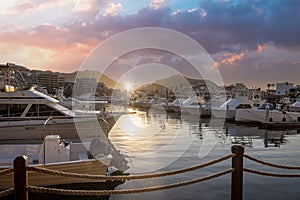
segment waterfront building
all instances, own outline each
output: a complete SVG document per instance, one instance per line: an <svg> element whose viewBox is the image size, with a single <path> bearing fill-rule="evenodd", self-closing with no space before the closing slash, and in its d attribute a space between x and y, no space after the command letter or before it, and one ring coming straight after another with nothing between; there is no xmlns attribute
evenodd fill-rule
<svg viewBox="0 0 300 200"><path fill-rule="evenodd" d="M28 83L28 84L32 85L35 84L39 86L41 88L45 88L48 92L53 93L57 92L57 90L63 86L64 86L65 83L65 79L59 75L59 73L48 71L32 70L31 73Z"/></svg>
<svg viewBox="0 0 300 200"><path fill-rule="evenodd" d="M276 83L276 95L285 95L289 92L292 87L293 89L293 83L285 82L283 83Z"/></svg>

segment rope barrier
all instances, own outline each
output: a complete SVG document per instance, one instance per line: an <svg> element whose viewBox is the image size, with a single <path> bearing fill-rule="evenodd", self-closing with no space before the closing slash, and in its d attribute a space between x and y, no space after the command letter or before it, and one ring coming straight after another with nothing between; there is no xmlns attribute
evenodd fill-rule
<svg viewBox="0 0 300 200"><path fill-rule="evenodd" d="M276 168L287 169L293 169L300 170L300 166L289 166L279 165L263 161L250 156L251 155L244 154L244 157L247 158L248 158L248 159L261 164L264 165Z"/></svg>
<svg viewBox="0 0 300 200"><path fill-rule="evenodd" d="M8 169L5 169L0 171L0 176L2 176L10 174L14 172L14 169L12 168Z"/></svg>
<svg viewBox="0 0 300 200"><path fill-rule="evenodd" d="M137 175L121 176L112 176L96 175L84 174L70 173L61 171L45 169L46 168L32 167L27 167L27 170L36 172L49 174L52 175L62 176L75 178L79 178L96 179L108 181L109 180L129 180L144 179L161 177L173 175L187 172L206 167L217 163L226 160L235 156L235 154L230 154L211 161L198 165L190 167L177 170L170 171L158 173L148 174Z"/></svg>
<svg viewBox="0 0 300 200"><path fill-rule="evenodd" d="M1 191L0 193L0 197L8 196L9 195L13 194L14 190L14 188L9 188L9 189Z"/></svg>
<svg viewBox="0 0 300 200"><path fill-rule="evenodd" d="M121 194L130 194L137 193L150 192L169 189L185 186L192 184L199 183L205 181L225 175L234 172L232 168L226 170L206 176L200 178L173 184L157 186L152 187L135 189L119 190L73 190L65 189L47 188L43 187L29 186L27 187L28 191L38 193L60 194L64 195L68 195L89 196L100 196L104 195Z"/></svg>
<svg viewBox="0 0 300 200"><path fill-rule="evenodd" d="M299 178L300 176L300 174L283 174L273 173L261 171L254 170L247 168L242 169L246 172L255 174L260 175L274 177L290 178Z"/></svg>

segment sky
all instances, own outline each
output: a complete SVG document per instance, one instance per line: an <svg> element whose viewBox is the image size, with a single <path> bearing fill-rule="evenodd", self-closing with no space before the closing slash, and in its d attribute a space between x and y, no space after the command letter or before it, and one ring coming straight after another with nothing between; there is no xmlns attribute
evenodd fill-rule
<svg viewBox="0 0 300 200"><path fill-rule="evenodd" d="M79 69L82 63L99 44L114 35L133 28L154 27L166 28L181 32L198 42L208 53L214 61L214 67L220 71L225 84L243 82L249 87L261 87L266 88L267 83L286 82L286 81L300 84L300 28L299 24L300 14L300 1L294 0L118 0L31 0L12 0L8 1L0 0L0 63L4 64L10 62L25 66L31 69L49 70L63 72L72 72ZM145 52L141 53L134 53L130 52L115 62L108 71L118 71L117 68L121 66L129 66L129 63L143 64L156 61L159 54L160 61L169 57L176 69L189 70L185 61L170 58L170 53ZM119 77L112 73L108 76L112 78ZM171 64L167 62L163 64Z"/></svg>

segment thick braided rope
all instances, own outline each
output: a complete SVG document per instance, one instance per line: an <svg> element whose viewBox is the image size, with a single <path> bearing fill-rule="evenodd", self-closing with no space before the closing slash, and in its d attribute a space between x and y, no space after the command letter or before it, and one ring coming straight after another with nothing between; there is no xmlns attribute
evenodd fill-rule
<svg viewBox="0 0 300 200"><path fill-rule="evenodd" d="M285 174L273 173L261 171L254 170L247 168L242 169L246 172L255 174L260 175L274 177L290 178L299 178L300 176L300 174Z"/></svg>
<svg viewBox="0 0 300 200"><path fill-rule="evenodd" d="M9 174L13 173L14 169L12 168L8 169L5 169L0 171L0 176L8 175Z"/></svg>
<svg viewBox="0 0 300 200"><path fill-rule="evenodd" d="M1 191L0 193L0 197L9 196L7 195L13 194L14 190L14 188L9 188L9 189Z"/></svg>
<svg viewBox="0 0 300 200"><path fill-rule="evenodd" d="M84 174L70 173L61 171L45 169L46 168L32 167L27 167L28 171L33 171L41 173L44 173L52 175L62 176L76 178L98 179L101 180L129 180L144 179L160 177L168 176L187 172L206 167L217 163L226 160L235 156L235 154L229 154L229 155L210 161L202 164L190 167L177 170L170 171L158 173L148 174L135 175L123 176L114 176L96 175Z"/></svg>
<svg viewBox="0 0 300 200"><path fill-rule="evenodd" d="M261 164L264 165L276 168L287 169L293 169L300 170L300 166L289 166L279 165L263 161L250 156L251 155L244 154L244 157L247 158L248 158L248 159Z"/></svg>
<svg viewBox="0 0 300 200"><path fill-rule="evenodd" d="M46 188L42 187L30 186L27 187L28 191L38 193L46 193L55 194L68 195L89 196L100 196L104 195L121 194L131 194L136 193L151 192L155 191L164 190L180 187L205 181L225 175L234 172L232 168L217 173L206 176L200 178L182 182L173 184L157 186L151 187L134 189L118 190L74 190L64 189Z"/></svg>

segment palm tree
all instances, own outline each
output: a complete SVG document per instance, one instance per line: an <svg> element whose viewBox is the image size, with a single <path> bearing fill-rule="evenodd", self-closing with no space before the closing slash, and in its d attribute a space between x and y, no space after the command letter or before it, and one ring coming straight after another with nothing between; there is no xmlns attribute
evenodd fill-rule
<svg viewBox="0 0 300 200"><path fill-rule="evenodd" d="M270 94L270 87L273 85L269 83L267 85L267 94Z"/></svg>
<svg viewBox="0 0 300 200"><path fill-rule="evenodd" d="M274 91L275 84L271 84L271 85Z"/></svg>

